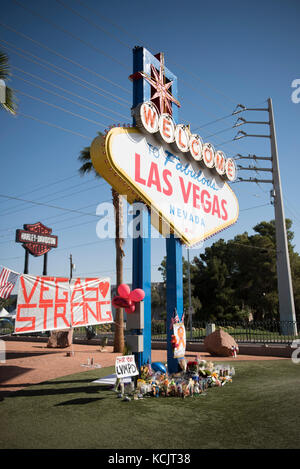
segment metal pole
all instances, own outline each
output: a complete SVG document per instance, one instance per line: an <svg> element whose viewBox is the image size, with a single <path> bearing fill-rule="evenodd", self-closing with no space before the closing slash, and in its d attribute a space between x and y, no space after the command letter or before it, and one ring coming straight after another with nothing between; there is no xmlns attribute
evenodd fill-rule
<svg viewBox="0 0 300 469"><path fill-rule="evenodd" d="M47 276L47 254L49 253L45 253L44 255L43 266L43 276Z"/></svg>
<svg viewBox="0 0 300 469"><path fill-rule="evenodd" d="M283 335L297 335L297 329L292 284L288 246L284 210L281 185L276 138L273 110L272 101L269 97L268 102L269 117L270 123L272 166L273 170L274 200L276 237L277 261L277 275L278 287L279 303L280 321L288 321L292 326L288 328L288 323L281 328Z"/></svg>
<svg viewBox="0 0 300 469"><path fill-rule="evenodd" d="M132 238L132 259L133 263L132 278L132 289L139 288L143 289L145 293L144 306L144 328L140 330L141 340L139 350L134 353L138 368L147 363L151 363L151 269L151 215L145 204L144 209L135 215L140 217L140 236ZM133 74L143 71L151 74L150 64L154 58L144 47L135 47L133 50ZM137 106L138 104L151 99L151 86L142 79L133 80L133 108ZM133 117L133 124L135 122Z"/></svg>
<svg viewBox="0 0 300 469"><path fill-rule="evenodd" d="M24 274L28 274L28 270L29 258L29 252L26 248L25 251L25 257L24 270Z"/></svg>
<svg viewBox="0 0 300 469"><path fill-rule="evenodd" d="M70 260L70 281L72 278L73 266L72 259L72 255L71 253L69 258Z"/></svg>

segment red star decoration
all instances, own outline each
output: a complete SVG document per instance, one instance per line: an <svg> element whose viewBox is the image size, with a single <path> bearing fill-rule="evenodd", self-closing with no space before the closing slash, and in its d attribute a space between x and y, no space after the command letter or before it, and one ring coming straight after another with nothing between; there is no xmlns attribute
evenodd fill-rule
<svg viewBox="0 0 300 469"><path fill-rule="evenodd" d="M159 98L159 102L160 112L167 112L170 114L172 114L171 102L175 103L180 108L180 102L174 98L168 89L172 86L173 81L165 83L164 66L164 58L162 53L161 55L160 67L159 72L155 68L151 63L151 69L153 73L154 77L153 78L144 72L140 72L140 74L156 91L154 95L153 95L151 99Z"/></svg>

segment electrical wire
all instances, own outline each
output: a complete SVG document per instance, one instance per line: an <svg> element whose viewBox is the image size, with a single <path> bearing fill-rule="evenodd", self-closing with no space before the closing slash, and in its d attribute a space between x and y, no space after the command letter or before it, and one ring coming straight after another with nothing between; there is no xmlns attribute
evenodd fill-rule
<svg viewBox="0 0 300 469"><path fill-rule="evenodd" d="M52 26L54 28L60 31L78 41L96 52L108 58L114 62L127 70L128 70L128 66L109 54L108 54L98 47L84 40L72 33L66 29L59 26L55 23L51 21L47 18L39 13L38 13L24 5L20 2L17 0L11 0L15 3L31 13L33 15L41 19Z"/></svg>
<svg viewBox="0 0 300 469"><path fill-rule="evenodd" d="M28 94L18 89L14 88L14 91L29 98L40 102L54 108L64 112L73 116L84 120L94 124L102 127L106 129L107 125L91 119L85 117L81 115L68 110L62 107L46 101L42 99Z"/></svg>
<svg viewBox="0 0 300 469"><path fill-rule="evenodd" d="M59 233L61 233L70 229L88 225L93 223L94 225L95 221L96 220L90 220L92 221L87 221L67 226L68 227L63 227L59 229ZM11 240L6 240L2 242L0 242L0 245L12 243L15 243L15 239L9 239ZM110 200L105 200L107 201L103 201L100 203L107 203L112 201ZM110 220L113 220L113 218L110 218ZM107 218L106 219L107 221Z"/></svg>
<svg viewBox="0 0 300 469"><path fill-rule="evenodd" d="M65 217L65 213L64 213L57 215L57 214L46 218L45 221L45 223L47 223L51 220L57 220L58 218ZM1 231L15 231L16 229L16 224L14 225L0 230ZM71 220L75 218L78 218L77 214L75 217L73 217L65 219L65 218L61 221L54 223L55 226L63 222ZM85 210L83 209L94 207L95 204L94 203L86 206L80 207L79 210ZM83 216L89 216L89 214L85 215L80 215ZM1 237L4 237L4 234L3 236ZM9 236L7 235L5 235L5 236Z"/></svg>
<svg viewBox="0 0 300 469"><path fill-rule="evenodd" d="M269 203L265 203L267 204L263 204L247 208L243 209L240 210L240 212L246 211L258 208L267 206L271 206L271 204Z"/></svg>
<svg viewBox="0 0 300 469"><path fill-rule="evenodd" d="M47 203L62 199L62 198L65 199L69 197L83 193L94 189L98 189L99 186L97 185L93 186L82 190L80 191L76 191L70 194L62 196L57 197L50 200L46 201ZM10 216L10 215L28 210L28 208L24 208L24 209L15 210L14 212L10 212L2 214L0 215L3 215Z"/></svg>
<svg viewBox="0 0 300 469"><path fill-rule="evenodd" d="M56 194L62 193L76 187L77 188L83 185L86 186L87 182L85 181L79 184L78 183L74 185L67 188L61 189L60 191L56 191ZM0 215L10 215L22 210L12 211L10 210L17 208L18 210L20 206L26 205L26 203L22 203L10 208L8 212L1 212ZM69 195L67 194L54 198L56 199L47 200L44 202L52 202L53 200L57 200L61 198L65 198L75 194L80 193L85 191L85 189L82 191L73 192ZM39 197L39 200L46 198L53 194L52 192L49 194L47 194L41 197ZM92 186L92 188L96 187L99 188L106 184L106 182L105 182L101 184L97 184L96 186Z"/></svg>
<svg viewBox="0 0 300 469"><path fill-rule="evenodd" d="M78 177L78 173L75 174L66 178L61 179L57 181L55 181L51 183L39 185L35 188L32 190L18 194L16 195L19 197L30 194L37 191L38 190L53 186L54 185L59 184L68 180L73 179L76 177ZM1 202L0 205L1 205L6 202Z"/></svg>
<svg viewBox="0 0 300 469"><path fill-rule="evenodd" d="M230 117L236 116L234 115L236 114L232 113L216 119L200 126L193 129L193 132L197 132L196 131L206 127L215 123L221 121Z"/></svg>
<svg viewBox="0 0 300 469"><path fill-rule="evenodd" d="M90 20L69 6L64 3L64 2L60 0L56 0L56 2L68 10L93 26L100 31L110 36L122 45L130 49L131 51L131 47L129 45L122 41L110 32L106 31L105 29L101 27L96 23Z"/></svg>
<svg viewBox="0 0 300 469"><path fill-rule="evenodd" d="M129 94L132 94L128 89L124 87L93 70L62 54L40 42L21 32L4 23L0 22L0 26L1 26L13 32L23 38L29 41L50 52L66 61L67 61L80 68L86 72L88 72L94 75L98 78L107 82Z"/></svg>
<svg viewBox="0 0 300 469"><path fill-rule="evenodd" d="M57 66L52 63L41 58L21 48L17 47L11 43L2 39L1 38L0 42L5 49L12 50L13 53L18 55L22 57L26 60L36 64L55 74L75 83L79 86L86 88L94 93L120 105L125 107L127 109L130 102L98 86L93 84L82 78L62 68ZM41 61L51 66L50 67L41 63ZM26 54L31 57L34 57L34 59L27 57L26 58ZM100 90L100 92L94 90ZM21 51L21 53L16 51Z"/></svg>
<svg viewBox="0 0 300 469"><path fill-rule="evenodd" d="M18 110L18 116L20 116L31 119L48 126L62 130L66 132L86 139L90 141L91 141L93 137L89 137L85 135L75 131L60 126L56 124L51 123L47 121L42 120L34 116L20 112Z"/></svg>
<svg viewBox="0 0 300 469"><path fill-rule="evenodd" d="M128 117L115 111L87 98L70 91L62 87L61 87L54 83L44 79L34 74L28 72L16 66L11 65L11 69L15 69L38 80L42 82L50 85L57 89L61 90L65 93L69 94L89 103L106 110L123 118L128 119Z"/></svg>
<svg viewBox="0 0 300 469"><path fill-rule="evenodd" d="M98 217L98 215L82 212L78 210L74 209L70 209L63 207L48 204L30 200L27 200L19 197L9 196L4 194L0 194L0 197L8 199L13 200L23 201L34 205L42 206L64 211L67 212L77 213L83 215L89 215L94 217Z"/></svg>
<svg viewBox="0 0 300 469"><path fill-rule="evenodd" d="M12 0L17 4L27 10L34 15L39 17L51 25L55 28L62 31L77 40L101 53L102 54L107 56L121 65L127 69L127 66L119 61L116 61L112 56L108 55L94 46L88 43L64 28L62 28L47 19L43 16L26 7L17 0ZM206 99L210 101L215 101L219 106L219 101L209 97L185 82L183 79L179 79L184 83L192 89L193 89ZM66 8L72 11L76 14L80 16L87 21L89 21L84 17L71 8L66 6L62 1L57 2L61 4ZM206 83L206 86L208 86L218 93L221 94L235 104L237 104L217 89ZM200 81L204 83L204 81L200 79L197 75L191 73L185 69L183 70L196 77ZM177 63L173 62L178 67L182 69ZM127 45L128 49L131 47ZM93 23L94 27L96 25ZM221 104L222 108L224 106Z"/></svg>
<svg viewBox="0 0 300 469"><path fill-rule="evenodd" d="M230 126L232 127L229 127L214 133L204 137L202 138L206 139L214 136L227 131L230 130L231 130L235 127Z"/></svg>
<svg viewBox="0 0 300 469"><path fill-rule="evenodd" d="M95 110L92 108L88 106L79 103L69 98L46 88L33 83L17 75L13 75L15 76L13 77L23 81L31 86L32 86L55 96L59 97L59 98L67 101L89 111L96 113L109 119L114 121L118 121L117 119L107 115L102 112ZM122 116L126 119L127 119L127 116Z"/></svg>
<svg viewBox="0 0 300 469"><path fill-rule="evenodd" d="M169 59L169 63L174 63L177 67L190 75L194 77L199 81L204 84L215 92L222 96L235 105L236 105L236 101L229 97L224 93L218 89L202 79L197 75L184 68L177 63ZM132 39L137 40L132 35L128 33L128 31L119 25L114 24L110 19L100 14L98 11L87 6L85 3L78 0L75 0L76 2L85 8L95 15L101 18L104 18L106 22L108 22L113 25L116 29L121 30L129 37L134 38ZM129 48L131 47L127 44L123 44L125 45ZM140 43L143 43L144 41L139 40ZM208 98L205 94L206 99L211 99L209 98ZM182 78L179 80L183 82ZM59 3L63 3L60 0ZM216 102L219 104L219 101ZM190 85L186 85L189 86L190 88ZM195 91L199 92L198 90Z"/></svg>

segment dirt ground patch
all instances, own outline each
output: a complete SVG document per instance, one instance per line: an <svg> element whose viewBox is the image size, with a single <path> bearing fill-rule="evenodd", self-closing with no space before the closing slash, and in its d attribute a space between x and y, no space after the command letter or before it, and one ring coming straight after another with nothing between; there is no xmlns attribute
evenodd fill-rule
<svg viewBox="0 0 300 469"><path fill-rule="evenodd" d="M74 344L70 347L63 349L53 349L47 348L47 342L26 342L5 340L5 359L4 363L0 363L0 394L19 390L25 387L35 384L99 367L104 368L114 365L116 356L121 355L118 353L113 353L113 347L109 346L105 347L105 351L101 351L100 345L90 345ZM235 358L231 357L213 357L208 353L202 352L197 354L202 359L207 359L213 361L227 361L260 360L285 360L288 358L283 358L267 356L239 355ZM166 363L167 359L167 350L152 350L152 362L161 362ZM196 352L186 352L187 359L191 358L196 356ZM93 366L87 365L93 358Z"/></svg>

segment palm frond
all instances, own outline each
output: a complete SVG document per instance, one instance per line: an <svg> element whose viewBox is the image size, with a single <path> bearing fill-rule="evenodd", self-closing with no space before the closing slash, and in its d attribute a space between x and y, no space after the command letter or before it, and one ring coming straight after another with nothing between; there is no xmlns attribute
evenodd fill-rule
<svg viewBox="0 0 300 469"><path fill-rule="evenodd" d="M78 170L81 176L82 175L88 174L92 172L94 173L95 177L100 178L102 177L94 170L94 167L91 160L90 147L91 146L87 146L82 149L79 154L78 159L82 164ZM104 135L100 132L98 132L99 137Z"/></svg>
<svg viewBox="0 0 300 469"><path fill-rule="evenodd" d="M4 80L8 78L10 74L9 70L8 57L5 53L0 51L0 79L2 79Z"/></svg>

